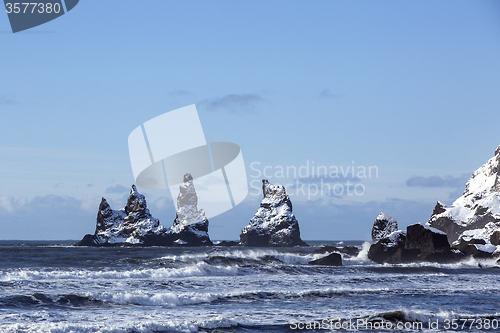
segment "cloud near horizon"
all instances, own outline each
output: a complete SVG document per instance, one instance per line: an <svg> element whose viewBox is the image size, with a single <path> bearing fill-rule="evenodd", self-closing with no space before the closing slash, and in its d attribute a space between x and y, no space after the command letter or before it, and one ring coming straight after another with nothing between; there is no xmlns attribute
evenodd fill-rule
<svg viewBox="0 0 500 333"><path fill-rule="evenodd" d="M127 193L131 190L129 188L122 185L116 185L114 186L108 187L105 191L106 194L120 194Z"/></svg>
<svg viewBox="0 0 500 333"><path fill-rule="evenodd" d="M293 201L293 212L299 221L303 239L315 240L368 240L373 223L377 215L382 211L394 217L399 223L400 230L410 223L425 222L431 215L435 202L426 202L411 200L389 199L382 201L340 203L333 198L322 198L312 201ZM63 197L55 195L48 195L31 199L0 196L0 224L2 228L0 239L24 239L53 240L70 239L79 240L86 234L94 232L100 197L85 201L70 197ZM223 239L230 240L237 240L241 231L258 209L261 198L256 197L246 201L222 215L212 218L210 222L223 227L210 230L210 237L215 240ZM160 197L158 198L147 198L152 215L160 220L161 224L168 228L175 217L175 209L170 198ZM118 200L109 202L113 209L122 209L126 201L123 197Z"/></svg>
<svg viewBox="0 0 500 333"><path fill-rule="evenodd" d="M458 177L448 176L443 177L439 176L434 176L428 177L414 176L410 178L406 181L406 186L411 187L441 188L445 187L456 188L464 188L467 182L470 177L470 174L464 174Z"/></svg>

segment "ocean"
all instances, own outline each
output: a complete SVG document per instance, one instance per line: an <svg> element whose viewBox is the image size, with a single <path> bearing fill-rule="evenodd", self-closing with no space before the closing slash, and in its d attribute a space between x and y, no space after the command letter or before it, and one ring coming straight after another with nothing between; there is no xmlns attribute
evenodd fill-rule
<svg viewBox="0 0 500 333"><path fill-rule="evenodd" d="M308 266L309 262L325 255L311 253L322 245L339 245L335 242L309 241L310 247L284 248L208 247L204 248L122 247L98 248L72 247L71 242L1 241L0 246L0 332L114 332L295 332L299 331L334 332L500 332L500 269L491 261L477 262L473 259L457 264L438 264L378 265L366 259L368 245L361 242L343 242L347 245L358 245L362 251L357 257L344 258L343 267Z"/></svg>

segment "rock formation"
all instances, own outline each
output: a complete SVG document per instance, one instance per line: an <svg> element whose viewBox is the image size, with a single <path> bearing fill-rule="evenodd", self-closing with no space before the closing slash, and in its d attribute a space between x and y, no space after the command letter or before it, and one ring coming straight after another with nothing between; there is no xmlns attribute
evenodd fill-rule
<svg viewBox="0 0 500 333"><path fill-rule="evenodd" d="M125 207L119 210L112 210L105 198L102 198L97 215L96 228L94 235L88 234L79 242L74 245L81 246L105 246L128 245L157 246L199 246L212 245L208 233L208 221L203 210L197 210L197 197L191 174L185 174L183 183L180 187L180 192L178 197L177 214L172 227L168 230L160 224L159 220L153 217L150 213L144 196L138 192L136 186L132 185L131 191Z"/></svg>
<svg viewBox="0 0 500 333"><path fill-rule="evenodd" d="M398 230L393 232L389 235L379 240L375 243L371 245L368 254L368 258L373 261L379 263L391 263L395 260L392 257L399 251L400 253L404 246L406 239L406 231ZM399 253L398 256L402 256Z"/></svg>
<svg viewBox="0 0 500 333"><path fill-rule="evenodd" d="M309 264L314 265L338 266L342 266L342 258L340 254L336 253L332 253L327 256L316 260L310 261Z"/></svg>
<svg viewBox="0 0 500 333"><path fill-rule="evenodd" d="M372 240L374 243L385 237L389 236L393 232L398 230L397 221L390 216L381 212L377 217L373 225L372 231L371 236L372 234Z"/></svg>
<svg viewBox="0 0 500 333"><path fill-rule="evenodd" d="M389 263L394 264L414 262L434 262L445 263L458 261L463 258L463 254L459 251L451 248L445 233L429 226L420 224L414 224L408 226L406 231L398 230L383 238L371 245L368 254L369 259L378 263Z"/></svg>
<svg viewBox="0 0 500 333"><path fill-rule="evenodd" d="M345 246L342 248L338 248L334 246L330 246L328 245L326 246L322 246L321 248L313 250L311 254L323 254L335 252L340 253L344 253L344 254L349 256L354 257L358 256L359 252L359 248L355 246Z"/></svg>
<svg viewBox="0 0 500 333"><path fill-rule="evenodd" d="M486 224L484 228L467 230L462 233L457 241L453 242L452 247L457 249L467 255L470 255L476 258L489 258L498 256L500 253L497 251L499 243L500 229L500 223L495 223L491 222Z"/></svg>
<svg viewBox="0 0 500 333"><path fill-rule="evenodd" d="M131 191L125 207L119 210L112 210L105 198L102 198L97 215L96 228L94 235L87 234L77 245L88 246L130 245L156 243L156 239L165 233L165 228L159 224L159 220L153 217L150 213L144 196L138 192L136 186L132 185Z"/></svg>
<svg viewBox="0 0 500 333"><path fill-rule="evenodd" d="M448 235L449 240L453 242L459 239L460 235L467 230L483 229L488 223L500 223L500 217L500 145L495 152L495 156L489 160L477 170L476 170L468 181L463 195L456 200L451 207L447 207L443 204L438 202L429 221L426 223L430 226L443 231Z"/></svg>
<svg viewBox="0 0 500 333"><path fill-rule="evenodd" d="M208 228L209 222L203 209L198 210L197 206L198 200L191 174L188 173L184 175L183 183L179 186L180 190L177 200L177 210L176 217L169 233L172 235L174 244L179 245L200 246L213 244L208 235Z"/></svg>
<svg viewBox="0 0 500 333"><path fill-rule="evenodd" d="M406 232L407 236L405 242L405 251L411 251L418 256L416 256L417 261L439 262L442 263L453 262L462 259L464 255L456 251L452 250L448 241L447 234L439 230L422 224L418 224L409 225Z"/></svg>
<svg viewBox="0 0 500 333"><path fill-rule="evenodd" d="M285 247L298 245L307 246L307 244L301 240L298 222L292 211L292 204L286 192L285 188L281 185L273 185L263 178L263 199L257 212L248 225L244 227L240 235L240 244L246 246L254 246L258 247L277 246Z"/></svg>

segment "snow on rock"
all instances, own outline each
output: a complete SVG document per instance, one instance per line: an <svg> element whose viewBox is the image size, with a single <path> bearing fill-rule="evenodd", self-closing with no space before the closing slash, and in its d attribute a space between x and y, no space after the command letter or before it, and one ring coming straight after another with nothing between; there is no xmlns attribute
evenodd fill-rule
<svg viewBox="0 0 500 333"><path fill-rule="evenodd" d="M466 230L481 229L491 222L495 223L500 222L500 145L495 152L495 156L489 160L477 170L476 170L468 181L464 192L449 208L438 202L430 219L426 224L437 229L444 231L452 242L458 240L461 234Z"/></svg>
<svg viewBox="0 0 500 333"><path fill-rule="evenodd" d="M213 244L208 235L208 228L209 222L203 209L198 210L197 205L198 199L193 182L193 178L191 174L188 173L184 175L183 182L179 187L180 191L177 200L177 210L176 217L170 230L169 233L174 239L174 243L178 245L194 246L213 245Z"/></svg>
<svg viewBox="0 0 500 333"><path fill-rule="evenodd" d="M394 247L401 243L402 242L404 242L406 238L406 231L400 230L396 230L387 236L387 240L386 245L389 247Z"/></svg>
<svg viewBox="0 0 500 333"><path fill-rule="evenodd" d="M385 213L381 212L377 217L374 222L371 235L372 235L372 240L374 243L385 237L389 236L394 231L398 230L397 221L393 218Z"/></svg>
<svg viewBox="0 0 500 333"><path fill-rule="evenodd" d="M212 245L208 233L208 222L202 209L197 210L197 197L191 174L186 174L183 182L180 186L180 192L178 198L177 214L172 227L167 230L159 221L151 215L144 196L138 192L136 186L132 185L130 195L124 208L114 211L103 197L98 210L95 233L86 235L76 246L105 246L128 245L157 246L195 246Z"/></svg>
<svg viewBox="0 0 500 333"><path fill-rule="evenodd" d="M454 244L458 243L462 239L465 241L470 241L474 239L478 240L482 240L484 242L483 244L491 243L490 239L493 234L498 230L500 230L500 223L495 223L491 222L486 224L484 228L467 230L463 232L459 238Z"/></svg>
<svg viewBox="0 0 500 333"><path fill-rule="evenodd" d="M379 263L397 264L415 262L433 262L446 263L459 261L463 258L463 254L459 251L450 248L446 234L441 231L434 228L417 223L408 226L406 231L399 230L395 231L371 245L368 254L368 258L373 261Z"/></svg>
<svg viewBox="0 0 500 333"><path fill-rule="evenodd" d="M491 257L496 250L500 250L500 248L497 235L500 233L500 223L490 222L483 227L485 228L467 230L462 233L457 241L452 244L454 248L458 249L468 255L480 258L486 258ZM493 255L497 257L497 254Z"/></svg>
<svg viewBox="0 0 500 333"><path fill-rule="evenodd" d="M307 244L301 240L298 221L292 212L292 204L283 185L271 185L267 179L263 179L263 199L257 212L248 225L244 227L240 235L240 244L247 246L296 246L298 245L307 246Z"/></svg>
<svg viewBox="0 0 500 333"><path fill-rule="evenodd" d="M132 185L131 191L125 207L119 210L112 210L105 198L102 198L97 215L96 228L94 235L86 235L77 245L89 246L96 245L104 246L109 245L125 245L144 244L152 241L152 239L162 235L166 232L164 226L160 225L159 220L153 217L150 213L144 196L138 192L136 186Z"/></svg>
<svg viewBox="0 0 500 333"><path fill-rule="evenodd" d="M380 239L376 242L371 245L368 252L368 258L373 261L381 264L384 263L395 263L395 260L393 258L396 254L401 252L404 248L406 237L406 231L401 230L397 230Z"/></svg>

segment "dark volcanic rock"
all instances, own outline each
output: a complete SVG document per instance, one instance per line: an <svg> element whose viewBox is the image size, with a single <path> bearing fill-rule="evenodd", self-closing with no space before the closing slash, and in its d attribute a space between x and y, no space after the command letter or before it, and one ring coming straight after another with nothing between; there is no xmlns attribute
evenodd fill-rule
<svg viewBox="0 0 500 333"><path fill-rule="evenodd" d="M415 249L408 250L403 247L398 247L398 248L394 254L393 254L389 257L385 259L384 263L394 264L409 263L419 261L418 256L420 255L420 251Z"/></svg>
<svg viewBox="0 0 500 333"><path fill-rule="evenodd" d="M215 245L218 246L239 246L240 244L239 242L235 241L222 241L219 243Z"/></svg>
<svg viewBox="0 0 500 333"><path fill-rule="evenodd" d="M405 243L405 250L417 251L421 253L416 257L416 261L422 261L444 263L449 263L458 261L463 258L463 254L458 251L451 249L447 236L444 232L422 224L414 224L407 227L407 237Z"/></svg>
<svg viewBox="0 0 500 333"><path fill-rule="evenodd" d="M497 230L493 232L490 237L490 242L491 244L496 246L500 245L500 230Z"/></svg>
<svg viewBox="0 0 500 333"><path fill-rule="evenodd" d="M425 255L435 252L442 249L450 249L450 245L448 241L447 236L444 232L421 224L414 224L407 227L407 235L405 243L405 250L411 250L416 249Z"/></svg>
<svg viewBox="0 0 500 333"><path fill-rule="evenodd" d="M359 249L357 247L353 246L345 246L339 251L342 253L344 253L354 257L358 255L359 253Z"/></svg>
<svg viewBox="0 0 500 333"><path fill-rule="evenodd" d="M282 247L297 246L307 246L307 244L301 240L298 221L292 212L292 205L284 187L281 185L273 185L263 178L263 199L257 212L248 225L244 227L240 235L240 244L245 246L266 247L278 246Z"/></svg>
<svg viewBox="0 0 500 333"><path fill-rule="evenodd" d="M340 254L336 253L332 253L327 256L316 260L310 261L309 264L314 265L318 265L337 266L342 266L342 258Z"/></svg>
<svg viewBox="0 0 500 333"><path fill-rule="evenodd" d="M415 224L407 227L406 232L402 231L398 231L393 233L388 237L382 239L376 243L372 244L368 253L368 258L378 263L386 263L395 264L417 262L423 261L445 263L460 261L464 256L460 251L451 248L448 242L446 234L436 229L419 224Z"/></svg>
<svg viewBox="0 0 500 333"><path fill-rule="evenodd" d="M77 246L95 246L96 244L95 236L91 234L86 234L81 241L78 242L73 245Z"/></svg>
<svg viewBox="0 0 500 333"><path fill-rule="evenodd" d="M383 263L388 261L392 261L394 259L388 259L391 257L400 249L404 249L405 242L406 238L406 232L400 230L392 233L388 236L381 239L376 243L371 245L368 254L368 258L373 261L377 263Z"/></svg>
<svg viewBox="0 0 500 333"><path fill-rule="evenodd" d="M420 254L417 258L423 261L429 262L446 263L452 263L457 262L464 258L464 254L456 250L443 248L428 254Z"/></svg>
<svg viewBox="0 0 500 333"><path fill-rule="evenodd" d="M388 236L393 232L398 230L397 223L395 219L388 215L381 212L377 217L373 225L371 234L372 236L372 241L375 243L384 238Z"/></svg>

